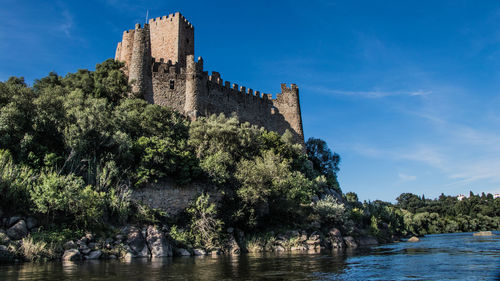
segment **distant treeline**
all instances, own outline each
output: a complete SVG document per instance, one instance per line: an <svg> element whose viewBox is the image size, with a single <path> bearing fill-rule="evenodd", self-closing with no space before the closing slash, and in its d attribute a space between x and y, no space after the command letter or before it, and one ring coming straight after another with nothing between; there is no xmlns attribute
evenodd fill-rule
<svg viewBox="0 0 500 281"><path fill-rule="evenodd" d="M455 196L447 196L442 194L436 199L427 199L423 196L419 196L411 193L403 193L398 197L396 206L414 214L413 218L412 231L424 234L429 233L458 232L463 232L498 229L500 224L500 198L494 199L493 194L475 194L471 191L469 197L464 197L460 200Z"/></svg>
<svg viewBox="0 0 500 281"><path fill-rule="evenodd" d="M349 192L345 195L351 210L351 218L359 224L369 226L370 231L381 239L397 236L420 235L441 233L470 232L484 230L495 230L500 229L500 198L494 199L492 194L475 195L471 192L469 197L458 200L456 196L446 196L442 194L438 199L427 199L411 193L404 193L399 196L396 204L382 201L359 202L356 193Z"/></svg>

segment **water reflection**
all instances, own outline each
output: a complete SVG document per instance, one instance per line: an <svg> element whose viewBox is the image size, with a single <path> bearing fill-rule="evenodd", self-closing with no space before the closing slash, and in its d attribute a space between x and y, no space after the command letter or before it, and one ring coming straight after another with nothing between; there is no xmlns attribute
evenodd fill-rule
<svg viewBox="0 0 500 281"><path fill-rule="evenodd" d="M160 259L135 259L129 262L114 261L94 261L61 263L57 262L40 264L30 263L11 265L0 265L0 280L163 280L167 279L178 280L302 280L369 280L377 279L381 280L464 279L494 279L500 258L499 248L500 236L476 239L470 235L456 234L427 236L416 243L397 243L380 246L372 249L348 250L338 250L312 254L300 253L265 253L236 256L164 258Z"/></svg>

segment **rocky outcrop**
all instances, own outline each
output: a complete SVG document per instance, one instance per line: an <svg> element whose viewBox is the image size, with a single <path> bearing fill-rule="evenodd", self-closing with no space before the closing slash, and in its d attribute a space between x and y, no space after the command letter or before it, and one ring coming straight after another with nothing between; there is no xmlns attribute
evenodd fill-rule
<svg viewBox="0 0 500 281"><path fill-rule="evenodd" d="M22 217L20 216L13 216L8 219L7 226L10 227L12 226L22 219Z"/></svg>
<svg viewBox="0 0 500 281"><path fill-rule="evenodd" d="M230 234L229 237L228 241L226 245L227 253L232 254L239 254L241 253L241 249L236 240L232 234Z"/></svg>
<svg viewBox="0 0 500 281"><path fill-rule="evenodd" d="M85 259L90 260L94 260L99 259L102 255L102 251L98 250L94 250L96 251L91 251L87 256L86 254Z"/></svg>
<svg viewBox="0 0 500 281"><path fill-rule="evenodd" d="M13 240L19 240L27 236L28 234L28 230L26 224L24 220L20 220L12 226L7 230L7 235Z"/></svg>
<svg viewBox="0 0 500 281"><path fill-rule="evenodd" d="M338 249L346 247L342 236L340 230L338 230L337 228L333 228L329 230L327 236L327 243L330 249Z"/></svg>
<svg viewBox="0 0 500 281"><path fill-rule="evenodd" d="M13 252L9 250L7 246L3 245L0 245L0 262L11 262L15 260L16 256Z"/></svg>
<svg viewBox="0 0 500 281"><path fill-rule="evenodd" d="M206 251L202 249L194 249L193 252L194 255L197 256L202 256L206 255Z"/></svg>
<svg viewBox="0 0 500 281"><path fill-rule="evenodd" d="M73 249L77 249L78 247L78 245L73 241L71 240L63 244L63 248L66 250Z"/></svg>
<svg viewBox="0 0 500 281"><path fill-rule="evenodd" d="M409 237L408 242L419 242L420 240L418 237L414 236L410 238Z"/></svg>
<svg viewBox="0 0 500 281"><path fill-rule="evenodd" d="M357 248L358 246L357 242L355 240L352 236L346 236L348 237L344 237L343 240L345 244L348 248Z"/></svg>
<svg viewBox="0 0 500 281"><path fill-rule="evenodd" d="M359 240L351 236L343 237L339 229L335 228L331 228L328 232L324 232L314 231L309 234L305 231L288 231L283 234L274 235L270 238L262 239L252 239L252 241L245 242L249 252L257 253L262 252L298 251L317 252L326 249L333 249L356 248L360 246L368 246L377 245L378 241L372 236L366 236L359 239Z"/></svg>
<svg viewBox="0 0 500 281"><path fill-rule="evenodd" d="M62 258L63 261L78 261L82 260L82 254L76 249L69 249L71 250L66 250L63 255Z"/></svg>
<svg viewBox="0 0 500 281"><path fill-rule="evenodd" d="M490 231L482 231L474 233L473 232L473 236L494 236L495 234Z"/></svg>
<svg viewBox="0 0 500 281"><path fill-rule="evenodd" d="M118 234L112 237L96 237L89 232L77 240L72 240L63 244L62 250L64 250L63 260L69 260L73 261L80 260L108 259L157 258L174 256L198 256L228 254L235 255L247 252L275 252L302 251L314 253L324 249L333 249L356 248L360 246L369 246L379 244L374 236L365 236L358 239L351 236L344 237L339 229L333 227L327 231L323 229L293 230L278 233L270 232L260 237L256 237L246 240L244 232L236 228L228 227L225 242L221 246L214 248L199 248L193 249L193 245L179 243L177 248L173 248L174 242L168 234L169 228L165 226L151 226L146 227L130 226L123 227ZM4 218L3 226L7 226L10 221L15 222L7 231L0 229L0 246L0 259L4 257L13 258L12 253L17 253L21 244L18 240L29 233L28 220L31 228L36 230L36 222L30 218ZM354 231L355 234L361 231Z"/></svg>
<svg viewBox="0 0 500 281"><path fill-rule="evenodd" d="M359 245L361 247L366 247L371 246L378 245L378 242L376 238L372 236L365 236L358 239Z"/></svg>
<svg viewBox="0 0 500 281"><path fill-rule="evenodd" d="M37 228L38 223L36 219L32 217L28 217L26 220L26 225L29 230L31 230L35 228L36 226Z"/></svg>
<svg viewBox="0 0 500 281"><path fill-rule="evenodd" d="M189 256L192 254L189 251L183 248L176 248L175 251L176 256Z"/></svg>
<svg viewBox="0 0 500 281"><path fill-rule="evenodd" d="M318 250L322 247L320 245L321 243L320 236L317 232L313 232L305 242L306 245L308 250Z"/></svg>
<svg viewBox="0 0 500 281"><path fill-rule="evenodd" d="M126 235L126 243L128 246L128 253L130 257L135 258L139 258L150 257L150 251L146 242L145 238L142 233L141 229L134 226L128 226L121 230L123 234Z"/></svg>
<svg viewBox="0 0 500 281"><path fill-rule="evenodd" d="M155 226L149 226L147 229L147 234L146 241L149 246L150 251L153 258L162 257L169 257L173 254L171 245L168 242L163 232Z"/></svg>

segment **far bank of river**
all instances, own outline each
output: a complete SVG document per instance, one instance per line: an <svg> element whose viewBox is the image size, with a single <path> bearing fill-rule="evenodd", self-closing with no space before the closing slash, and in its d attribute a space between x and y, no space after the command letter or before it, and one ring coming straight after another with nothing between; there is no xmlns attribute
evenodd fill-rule
<svg viewBox="0 0 500 281"><path fill-rule="evenodd" d="M116 261L99 261L69 262L27 263L0 265L0 280L166 280L291 280L295 279L306 280L497 280L500 276L500 232L495 231L496 236L474 236L470 233L428 235L416 243L406 242L388 244L366 249L327 251L316 254L274 253L225 256L182 257L150 260L146 259L134 259L130 262Z"/></svg>

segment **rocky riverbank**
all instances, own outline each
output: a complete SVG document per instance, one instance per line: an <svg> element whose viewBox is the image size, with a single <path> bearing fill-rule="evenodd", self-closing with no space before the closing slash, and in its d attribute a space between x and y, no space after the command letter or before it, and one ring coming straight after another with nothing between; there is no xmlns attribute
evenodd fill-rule
<svg viewBox="0 0 500 281"><path fill-rule="evenodd" d="M195 248L185 245L171 237L169 227L165 225L154 225L134 226L130 225L115 229L115 235L104 237L91 233L87 233L79 239L66 241L57 245L34 241L30 238L39 231L36 220L32 218L12 217L2 219L2 228L0 228L0 261L5 262L34 260L37 252L45 253L45 260L58 259L65 261L73 261L107 259L117 259L130 260L134 258L157 258L177 256L193 256L252 253L269 252L284 252L289 251L314 253L322 250L341 249L371 246L379 243L373 236L358 237L344 236L338 228L332 228L327 231L292 230L281 232L267 232L260 235L246 235L243 231L229 227L224 235L224 240L221 247L207 248Z"/></svg>

